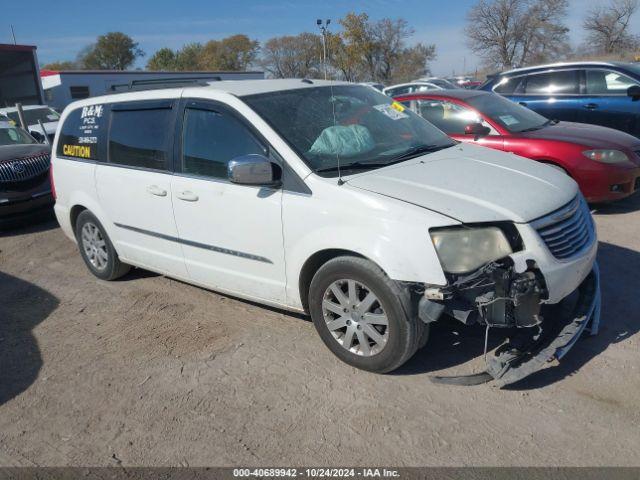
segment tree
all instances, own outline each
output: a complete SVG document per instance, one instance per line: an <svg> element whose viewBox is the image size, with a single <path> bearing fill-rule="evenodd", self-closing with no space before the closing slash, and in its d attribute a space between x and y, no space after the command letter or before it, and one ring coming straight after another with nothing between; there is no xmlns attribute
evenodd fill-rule
<svg viewBox="0 0 640 480"><path fill-rule="evenodd" d="M202 70L201 65L201 60L203 49L202 43L191 43L185 45L179 50L176 53L176 70L183 71L195 71Z"/></svg>
<svg viewBox="0 0 640 480"><path fill-rule="evenodd" d="M42 69L60 71L77 69L77 64L72 61L55 61L42 66Z"/></svg>
<svg viewBox="0 0 640 480"><path fill-rule="evenodd" d="M219 40L211 40L205 44L201 53L200 65L205 69L212 70L242 71L247 69L256 59L259 49L259 42L252 40L247 36L243 34L238 34Z"/></svg>
<svg viewBox="0 0 640 480"><path fill-rule="evenodd" d="M300 78L320 76L322 52L321 36L306 32L295 36L284 36L271 38L263 46L260 65L272 75L277 78Z"/></svg>
<svg viewBox="0 0 640 480"><path fill-rule="evenodd" d="M414 31L409 26L406 20L385 18L375 22L370 21L367 14L348 13L340 22L343 29L341 33L342 42L335 42L339 50L331 56L335 67L351 80L357 79L362 80L379 81L385 83L400 82L412 79L424 74L427 67L427 63L435 58L435 45L428 45L418 44L411 47L407 46L407 39L413 35Z"/></svg>
<svg viewBox="0 0 640 480"><path fill-rule="evenodd" d="M149 60L146 67L148 70L159 71L173 71L177 70L177 55L174 51L169 48L161 48L160 50L156 51L152 57Z"/></svg>
<svg viewBox="0 0 640 480"><path fill-rule="evenodd" d="M568 0L480 0L467 14L467 25L465 32L469 47L483 58L488 66L501 69L522 66L557 59L568 51L568 30L563 22L568 6Z"/></svg>
<svg viewBox="0 0 640 480"><path fill-rule="evenodd" d="M96 42L81 58L81 67L89 69L125 70L130 67L138 57L144 56L144 52L138 47L138 43L134 42L132 38L121 32L112 32L99 36Z"/></svg>
<svg viewBox="0 0 640 480"><path fill-rule="evenodd" d="M615 54L638 48L640 44L640 37L629 32L629 25L632 17L639 7L639 0L612 0L607 7L597 7L590 10L583 25L588 34L588 43L593 51L598 53Z"/></svg>

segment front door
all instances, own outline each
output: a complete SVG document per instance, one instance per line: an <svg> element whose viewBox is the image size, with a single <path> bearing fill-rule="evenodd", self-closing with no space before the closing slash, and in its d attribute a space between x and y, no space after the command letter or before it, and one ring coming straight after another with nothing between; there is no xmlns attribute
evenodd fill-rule
<svg viewBox="0 0 640 480"><path fill-rule="evenodd" d="M269 146L254 133L235 112L215 103L186 100L181 116L180 141L176 171L171 184L175 217L189 275L194 282L222 291L275 303L285 303L285 271L281 215L282 191L278 189L238 185L227 180L227 164L233 158L248 154L269 155Z"/></svg>
<svg viewBox="0 0 640 480"><path fill-rule="evenodd" d="M561 70L528 75L524 80L524 88L525 94L509 98L549 119L574 122L579 120L579 116L581 109L579 93L579 70Z"/></svg>

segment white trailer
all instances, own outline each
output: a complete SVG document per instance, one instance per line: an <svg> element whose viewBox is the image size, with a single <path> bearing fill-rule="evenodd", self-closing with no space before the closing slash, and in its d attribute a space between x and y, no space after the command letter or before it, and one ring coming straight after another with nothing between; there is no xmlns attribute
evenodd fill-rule
<svg viewBox="0 0 640 480"><path fill-rule="evenodd" d="M258 71L229 72L215 71L182 72L168 71L121 71L99 70L75 70L63 71L41 70L42 85L44 89L45 103L55 109L60 111L73 101L123 90L123 86L140 81L175 81L196 79L209 80L231 80L264 79L264 72Z"/></svg>

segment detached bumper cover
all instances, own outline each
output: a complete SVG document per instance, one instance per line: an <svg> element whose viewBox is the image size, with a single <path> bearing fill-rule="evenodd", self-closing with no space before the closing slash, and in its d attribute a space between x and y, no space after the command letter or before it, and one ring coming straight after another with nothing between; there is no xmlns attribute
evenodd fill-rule
<svg viewBox="0 0 640 480"><path fill-rule="evenodd" d="M599 326L601 298L598 266L594 263L594 268L577 290L577 296L571 312L567 317L561 319L551 318L546 321L548 331L526 349L518 351L510 350L497 351L495 356L487 358L487 373L496 380L497 384L502 386L514 383L543 368L547 362L564 357L575 344L583 332L588 329L591 335L597 334ZM552 322L551 328L547 325Z"/></svg>

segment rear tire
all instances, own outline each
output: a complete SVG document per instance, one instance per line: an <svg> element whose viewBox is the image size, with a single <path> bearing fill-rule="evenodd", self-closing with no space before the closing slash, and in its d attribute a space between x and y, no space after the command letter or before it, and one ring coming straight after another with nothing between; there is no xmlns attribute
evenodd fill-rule
<svg viewBox="0 0 640 480"><path fill-rule="evenodd" d="M97 277L103 280L114 280L123 276L130 270L130 266L121 262L104 228L97 218L89 210L85 210L79 214L76 223L76 229L75 233L80 253L89 270Z"/></svg>
<svg viewBox="0 0 640 480"><path fill-rule="evenodd" d="M313 277L309 291L309 308L314 325L325 345L342 361L357 368L378 373L385 373L395 370L412 357L426 337L425 331L429 327L419 320L409 288L391 279L376 265L368 260L356 257L344 256L330 260L321 267Z"/></svg>

